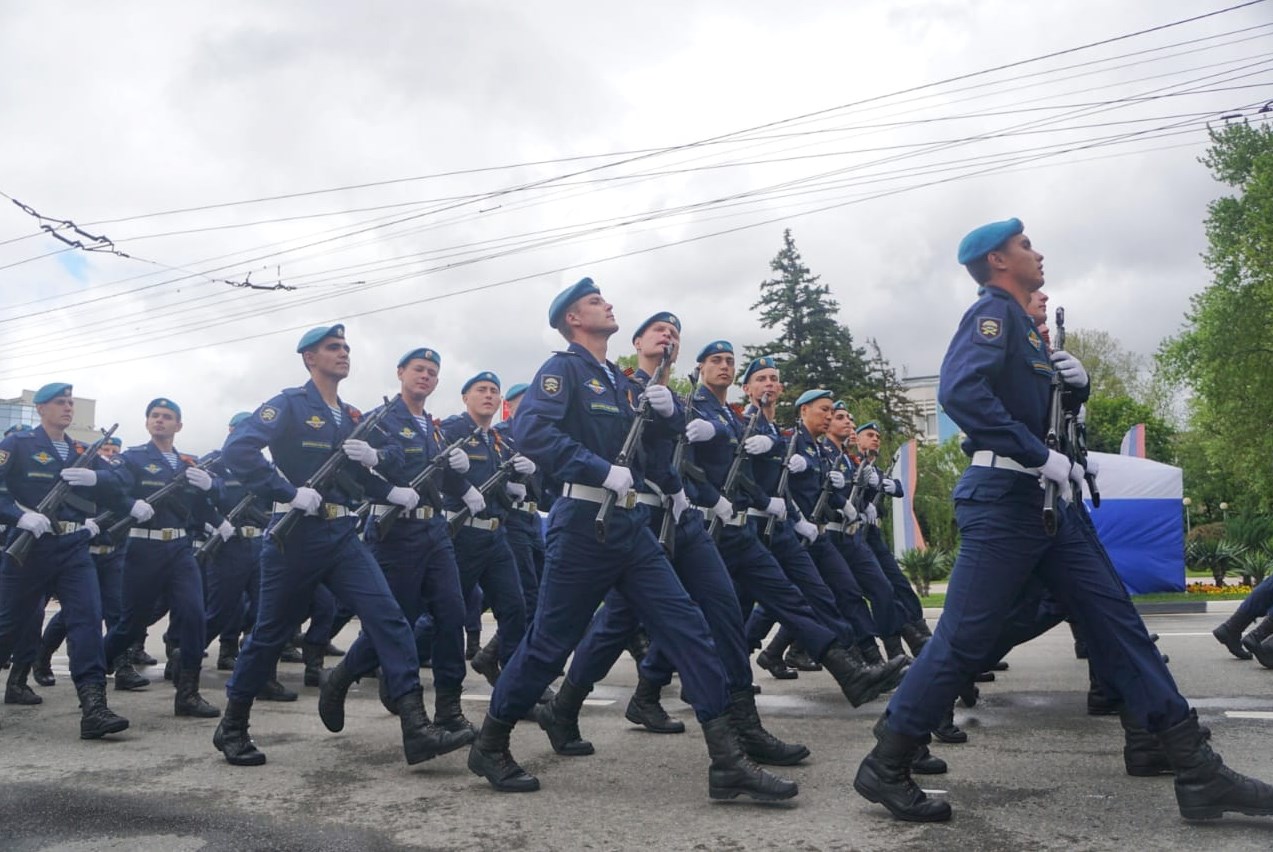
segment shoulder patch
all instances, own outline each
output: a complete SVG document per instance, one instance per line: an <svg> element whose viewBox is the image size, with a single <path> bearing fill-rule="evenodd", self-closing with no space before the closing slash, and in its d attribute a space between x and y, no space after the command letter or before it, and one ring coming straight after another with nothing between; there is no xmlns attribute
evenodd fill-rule
<svg viewBox="0 0 1273 852"><path fill-rule="evenodd" d="M976 323L977 333L982 337L986 339L994 339L999 337L1002 331L1002 320L994 317L981 316L977 318Z"/></svg>
<svg viewBox="0 0 1273 852"><path fill-rule="evenodd" d="M278 410L272 406L267 406L262 407L259 411L258 415L261 420L265 422L271 422L278 417Z"/></svg>
<svg viewBox="0 0 1273 852"><path fill-rule="evenodd" d="M555 396L559 394L562 388L562 380L560 376L554 375L543 375L541 378L541 389L547 396Z"/></svg>

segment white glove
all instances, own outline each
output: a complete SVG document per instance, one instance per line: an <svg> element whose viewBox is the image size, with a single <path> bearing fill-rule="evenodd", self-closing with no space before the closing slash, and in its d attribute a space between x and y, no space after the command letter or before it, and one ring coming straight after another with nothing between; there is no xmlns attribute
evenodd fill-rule
<svg viewBox="0 0 1273 852"><path fill-rule="evenodd" d="M633 488L634 480L630 470L625 467L611 465L602 487L615 493L617 498L621 499Z"/></svg>
<svg viewBox="0 0 1273 852"><path fill-rule="evenodd" d="M507 482L505 486L506 493L516 501L521 501L525 499L527 495L527 490L525 485L521 483L511 482Z"/></svg>
<svg viewBox="0 0 1273 852"><path fill-rule="evenodd" d="M73 467L64 469L60 473L62 479L67 482L72 486L81 487L91 487L97 484L97 474L94 470L83 467Z"/></svg>
<svg viewBox="0 0 1273 852"><path fill-rule="evenodd" d="M805 458L801 455L794 455L787 461L787 466L790 472L794 474L799 474L803 472L808 468L808 464Z"/></svg>
<svg viewBox="0 0 1273 852"><path fill-rule="evenodd" d="M486 502L483 496L476 487L471 486L460 498L472 515L476 516L486 509Z"/></svg>
<svg viewBox="0 0 1273 852"><path fill-rule="evenodd" d="M368 468L374 468L379 461L379 454L377 450L365 441L354 439L346 439L342 445L342 449L348 458L363 465Z"/></svg>
<svg viewBox="0 0 1273 852"><path fill-rule="evenodd" d="M774 517L779 521L785 521L787 514L787 505L784 499L776 497L771 497L764 512Z"/></svg>
<svg viewBox="0 0 1273 852"><path fill-rule="evenodd" d="M883 480L882 487L883 491L888 495L892 496L896 494L897 488L896 480L890 478L886 478Z"/></svg>
<svg viewBox="0 0 1273 852"><path fill-rule="evenodd" d="M880 477L878 471L871 469L868 473L867 483L868 487L875 488L880 485Z"/></svg>
<svg viewBox="0 0 1273 852"><path fill-rule="evenodd" d="M673 514L674 522L678 522L681 516L690 505L684 489L683 489L671 495L671 510Z"/></svg>
<svg viewBox="0 0 1273 852"><path fill-rule="evenodd" d="M391 488L385 498L388 502L402 507L409 512L415 508L419 504L420 496L418 492L411 488L400 486L396 486Z"/></svg>
<svg viewBox="0 0 1273 852"><path fill-rule="evenodd" d="M296 489L296 494L290 504L291 508L301 510L307 515L315 515L322 502L322 496L317 490L303 486Z"/></svg>
<svg viewBox="0 0 1273 852"><path fill-rule="evenodd" d="M52 525L48 518L42 514L35 512L24 512L20 517L17 523L18 528L31 532L36 539L45 534L51 532Z"/></svg>
<svg viewBox="0 0 1273 852"><path fill-rule="evenodd" d="M447 463L451 469L457 473L462 474L467 473L470 467L470 461L466 452L458 446L449 451L447 458Z"/></svg>
<svg viewBox="0 0 1273 852"><path fill-rule="evenodd" d="M223 520L221 524L215 529L215 534L219 536L223 541L227 541L234 536L234 526L227 520Z"/></svg>
<svg viewBox="0 0 1273 852"><path fill-rule="evenodd" d="M511 460L511 465L518 474L527 475L535 474L537 467L533 461L521 454L516 454Z"/></svg>
<svg viewBox="0 0 1273 852"><path fill-rule="evenodd" d="M188 467L185 471L186 481L199 490L204 491L208 491L211 489L213 482L212 476L206 471L195 467Z"/></svg>
<svg viewBox="0 0 1273 852"><path fill-rule="evenodd" d="M840 511L846 523L852 523L857 520L859 516L857 511L851 503L847 503Z"/></svg>
<svg viewBox="0 0 1273 852"><path fill-rule="evenodd" d="M842 472L835 470L833 470L828 473L828 478L833 488L837 490L844 488L846 481Z"/></svg>
<svg viewBox="0 0 1273 852"><path fill-rule="evenodd" d="M1040 469L1040 473L1043 479L1055 483L1065 495L1065 489L1070 481L1082 481L1082 467L1071 462L1067 456L1055 450L1049 450L1048 459Z"/></svg>
<svg viewBox="0 0 1273 852"><path fill-rule="evenodd" d="M709 513L718 518L723 522L727 522L731 520L734 514L732 503L722 495L711 509Z"/></svg>
<svg viewBox="0 0 1273 852"><path fill-rule="evenodd" d="M1063 350L1057 350L1050 355L1054 368L1060 373L1066 384L1079 389L1089 384L1089 379L1084 367L1078 359Z"/></svg>
<svg viewBox="0 0 1273 852"><path fill-rule="evenodd" d="M670 389L663 385L651 385L646 388L642 396L649 401L650 407L659 415L663 417L670 417L675 411L674 397Z"/></svg>
<svg viewBox="0 0 1273 852"><path fill-rule="evenodd" d="M812 522L802 518L796 522L794 528L797 535L803 538L811 545L818 537L818 529Z"/></svg>
<svg viewBox="0 0 1273 852"><path fill-rule="evenodd" d="M90 539L96 538L100 533L100 529L96 522L93 519L89 518L84 521L83 525L84 529L88 531L90 535Z"/></svg>
<svg viewBox="0 0 1273 852"><path fill-rule="evenodd" d="M878 512L874 504L868 504L864 511L864 519L867 524L872 524L878 519Z"/></svg>
<svg viewBox="0 0 1273 852"><path fill-rule="evenodd" d="M1099 465L1095 457L1089 454L1086 460L1087 462L1085 468L1086 472L1094 477L1099 474Z"/></svg>
<svg viewBox="0 0 1273 852"><path fill-rule="evenodd" d="M715 429L713 425L705 420L701 419L693 419L686 426L685 433L688 441L692 443L703 442L711 440L715 435Z"/></svg>
<svg viewBox="0 0 1273 852"><path fill-rule="evenodd" d="M744 448L747 453L751 455L761 455L771 450L776 442L772 437L764 435L753 435L744 442Z"/></svg>
<svg viewBox="0 0 1273 852"><path fill-rule="evenodd" d="M136 500L131 507L129 511L130 516L139 523L144 523L152 519L155 514L155 510L150 504L142 500Z"/></svg>

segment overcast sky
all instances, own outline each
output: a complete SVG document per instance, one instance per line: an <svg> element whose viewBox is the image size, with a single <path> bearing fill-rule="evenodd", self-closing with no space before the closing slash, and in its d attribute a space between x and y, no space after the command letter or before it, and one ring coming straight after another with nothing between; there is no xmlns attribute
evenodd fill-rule
<svg viewBox="0 0 1273 852"><path fill-rule="evenodd" d="M69 219L135 258L68 249L19 208L0 197L0 268L0 301L0 397L61 379L97 400L101 424L118 420L126 443L142 442L144 402L165 394L185 409L184 450L201 453L219 443L229 416L305 379L294 344L307 327L346 319L355 368L341 395L365 409L396 388L393 367L402 352L426 344L443 353L443 380L429 407L438 416L458 410L461 381L484 368L510 383L527 380L559 340L544 319L553 294L586 273L599 283L623 326L610 354L629 352L627 332L652 312L671 309L683 318L685 351L724 336L740 347L769 338L749 309L789 226L808 265L832 288L857 339L877 338L891 362L913 375L933 373L975 286L953 259L961 235L982 222L1019 215L1045 258L1049 292L1073 328L1104 328L1144 355L1178 328L1191 296L1205 285L1205 205L1222 191L1196 159L1207 146L1205 124L1237 112L1256 118L1273 93L1273 2L991 73L977 73L1226 8L1226 2L828 2L466 3L224 2L203 9L171 4L6 4L0 14L0 190L41 213L50 227ZM292 290L237 289L224 281L276 284Z"/></svg>

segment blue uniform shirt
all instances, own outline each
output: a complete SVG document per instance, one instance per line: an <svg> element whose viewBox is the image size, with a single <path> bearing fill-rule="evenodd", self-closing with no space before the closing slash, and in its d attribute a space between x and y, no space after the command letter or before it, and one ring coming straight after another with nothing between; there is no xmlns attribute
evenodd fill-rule
<svg viewBox="0 0 1273 852"><path fill-rule="evenodd" d="M449 441L444 440L441 430L434 424L425 430L401 398L391 401L389 411L381 422L381 430L368 441L382 451L382 460L375 469L395 485L405 486L432 463ZM460 495L468 489L468 483L445 463L441 478L433 480L440 483L440 490L445 494ZM422 417L431 424L433 420L425 411Z"/></svg>
<svg viewBox="0 0 1273 852"><path fill-rule="evenodd" d="M721 403L707 387L701 385L695 392L695 414L715 427L715 436L708 441L691 444L694 460L703 470L710 485L698 484L696 503L711 508L721 497L719 489L723 487L746 425L727 404ZM768 498L762 499L759 493L750 498L745 488L737 488L733 502L736 511L750 507L760 509L767 508ZM742 476L753 477L751 457L746 455L740 469Z"/></svg>
<svg viewBox="0 0 1273 852"><path fill-rule="evenodd" d="M536 374L514 418L513 433L521 452L537 463L548 481L601 487L625 440L634 415L634 407L641 389L618 368L607 361L608 373L584 347L572 342L566 351L554 352ZM642 433L645 446L678 433L684 419L676 412L669 419L654 415ZM640 452L627 464L639 489L643 484L643 464Z"/></svg>
<svg viewBox="0 0 1273 852"><path fill-rule="evenodd" d="M228 436L223 448L222 463L255 493L281 503L289 503L295 497L297 484L303 484L354 430L361 419L360 412L342 401L340 424L333 422L332 412L322 398L313 382L309 381L302 387L287 389L261 406ZM384 499L391 486L387 481L370 473L362 465L350 462L346 468L373 499ZM324 501L352 508L357 498L334 484L322 493ZM266 446L275 464L270 463L261 452Z"/></svg>
<svg viewBox="0 0 1273 852"><path fill-rule="evenodd" d="M183 469L198 464L195 457L177 452L178 464L175 469L153 442L131 447L118 455L133 481L129 494L135 500L143 500L180 474ZM154 518L137 527L155 529L187 529L193 525L201 528L206 523L219 524L221 520L211 502L217 489L214 481L214 488L208 492L199 491L192 486L181 488L154 506Z"/></svg>
<svg viewBox="0 0 1273 852"><path fill-rule="evenodd" d="M478 425L467 412L447 418L441 423L443 440L449 443L465 435L471 435L460 447L468 454L470 465L465 477L472 486L479 487L494 474L503 462L512 457L514 453L500 431L490 429L477 436L472 435ZM486 508L477 517L484 518L504 518L507 512L502 495L492 492L486 496ZM467 485L458 492L445 495L446 508L451 511L460 511L464 505L458 495L467 490Z"/></svg>
<svg viewBox="0 0 1273 852"><path fill-rule="evenodd" d="M227 514L250 492L245 484L225 466L221 450L214 450L199 460L207 463L207 470L216 477L212 494L213 505L222 516ZM237 526L261 526L268 518L271 506L262 504L262 500L258 497L253 502L249 511L239 516ZM267 517L263 519L259 516L263 513Z"/></svg>
<svg viewBox="0 0 1273 852"><path fill-rule="evenodd" d="M1052 369L1047 349L1030 317L1015 299L999 288L987 286L979 299L965 313L947 351L941 370L939 401L946 412L967 436L961 447L969 455L984 449L1008 457L1026 467L1041 467L1049 455L1045 444ZM997 468L969 467L953 494L957 498L975 497L979 485L1028 483L1033 486L1033 480L1012 471ZM1075 406L1087 400L1089 387L1074 389L1067 395Z"/></svg>
<svg viewBox="0 0 1273 852"><path fill-rule="evenodd" d="M74 465L76 459L87 450L86 445L68 437L69 451L67 461L62 461L42 425L32 429L14 433L0 440L0 522L13 527L25 509L34 510L52 486L61 480L60 470ZM97 483L91 488L73 488L72 493L116 510L123 507L123 496L132 486L132 480L125 466L117 460L98 456L91 466L98 474ZM86 515L64 503L58 514L59 521L82 522Z"/></svg>
<svg viewBox="0 0 1273 852"><path fill-rule="evenodd" d="M642 469L647 485L651 483L666 495L676 494L685 487L679 472L673 469L672 463L677 435L668 434L655 437L651 440L644 440L640 449L643 464ZM652 377L639 367L630 377L631 382L643 391ZM679 399L674 398L678 416L683 417L683 410Z"/></svg>

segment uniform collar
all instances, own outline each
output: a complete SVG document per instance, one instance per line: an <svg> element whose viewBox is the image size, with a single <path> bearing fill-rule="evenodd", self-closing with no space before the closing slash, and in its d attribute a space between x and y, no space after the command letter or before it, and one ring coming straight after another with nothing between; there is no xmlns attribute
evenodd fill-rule
<svg viewBox="0 0 1273 852"><path fill-rule="evenodd" d="M38 424L30 432L38 442L52 454L56 456L56 450L53 446L53 440L43 428L42 424ZM74 445L74 441L64 434L64 441L70 446ZM61 461L60 456L56 457Z"/></svg>
<svg viewBox="0 0 1273 852"><path fill-rule="evenodd" d="M312 379L307 381L304 387L307 397L312 405L323 410L330 411L330 407L325 402ZM343 417L344 404L338 395L337 402L337 407L341 410Z"/></svg>
<svg viewBox="0 0 1273 852"><path fill-rule="evenodd" d="M604 365L596 360L592 353L580 344L572 341L569 345L566 351L572 354L579 356L588 364L603 374L607 372L605 367L609 367L610 372L615 375L615 384L617 387L617 377L620 370L611 362L607 359L604 363Z"/></svg>

